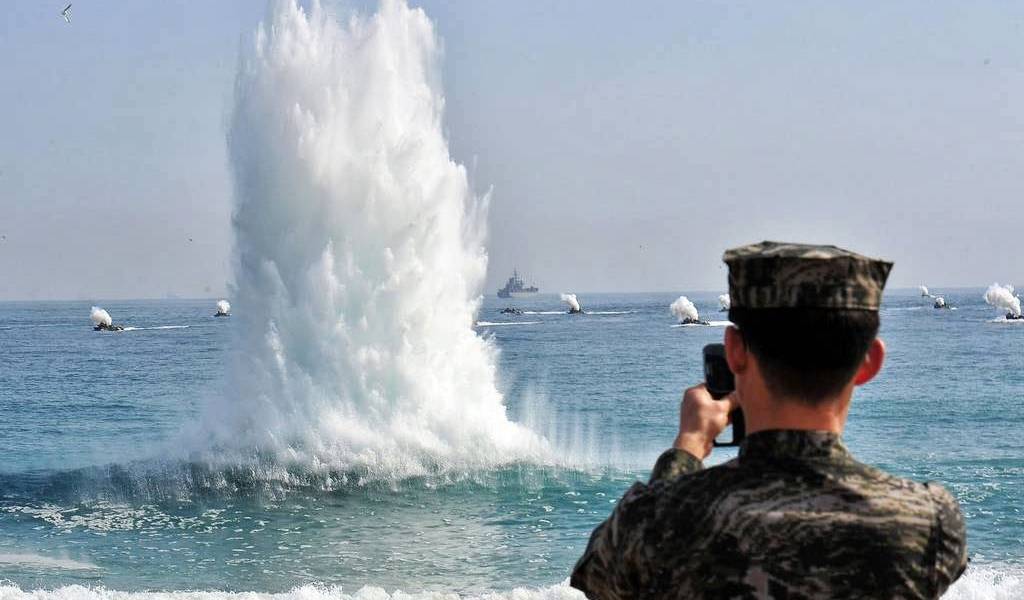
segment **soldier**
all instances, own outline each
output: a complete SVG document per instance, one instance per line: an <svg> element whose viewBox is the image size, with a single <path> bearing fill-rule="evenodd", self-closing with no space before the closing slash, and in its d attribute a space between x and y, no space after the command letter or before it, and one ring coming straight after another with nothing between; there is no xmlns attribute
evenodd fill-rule
<svg viewBox="0 0 1024 600"><path fill-rule="evenodd" d="M957 502L941 485L901 479L854 460L841 439L854 388L870 381L881 369L886 347L877 335L882 290L892 265L835 247L766 242L728 250L723 257L729 268L730 319L735 325L725 331L726 359L736 379L736 391L722 401L713 400L702 384L685 391L682 402L678 435L672 448L659 457L648 484L634 483L605 522L598 526L572 574L570 583L592 599L667 598L938 598L963 572L967 563L965 523ZM701 464L735 408L743 410L748 434L734 460L706 470Z"/></svg>

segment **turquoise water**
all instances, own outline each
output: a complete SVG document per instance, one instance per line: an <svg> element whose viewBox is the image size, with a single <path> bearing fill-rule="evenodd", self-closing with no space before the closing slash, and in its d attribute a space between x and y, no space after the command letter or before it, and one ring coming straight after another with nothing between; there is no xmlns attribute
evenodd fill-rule
<svg viewBox="0 0 1024 600"><path fill-rule="evenodd" d="M215 319L213 301L113 301L102 304L119 323L139 329L119 333L93 332L88 321L90 302L0 303L0 580L8 580L6 591L81 585L121 590L205 590L286 592L307 584L339 586L352 593L367 585L410 592L441 591L471 595L525 586L558 595L591 530L634 479L644 477L656 456L673 438L679 391L700 379L700 347L721 338L722 327L673 327L667 308L675 294L579 294L589 314L569 317L555 295L508 301L486 298L477 332L492 339L499 350L499 379L511 416L541 432L558 447L565 466L511 464L485 471L445 472L422 478L395 480L292 470L283 480L244 466L209 468L202 463L169 459L204 402L222 394L233 319ZM1024 556L1024 455L1021 450L1024 433L1024 323L998 322L1000 313L982 302L982 289L945 292L955 311L937 311L914 291L887 294L881 320L890 355L880 378L857 392L845 441L860 459L902 475L944 482L961 501L968 520L973 573L960 597L1021 597ZM717 319L717 294L690 294L704 318ZM497 311L510 303L536 313L510 317ZM712 461L727 460L731 451L716 451Z"/></svg>

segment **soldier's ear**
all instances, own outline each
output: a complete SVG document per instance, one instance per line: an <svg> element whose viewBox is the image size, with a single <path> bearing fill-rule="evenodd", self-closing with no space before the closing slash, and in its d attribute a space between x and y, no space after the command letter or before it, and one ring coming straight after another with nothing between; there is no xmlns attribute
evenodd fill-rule
<svg viewBox="0 0 1024 600"><path fill-rule="evenodd" d="M878 374L882 367L886 352L885 344L881 339L875 338L870 344L866 355L853 379L854 385L859 386L871 381Z"/></svg>
<svg viewBox="0 0 1024 600"><path fill-rule="evenodd" d="M738 328L734 326L726 327L724 343L726 352L726 359L730 369L735 374L741 374L745 373L748 367L750 358L748 349L742 334Z"/></svg>

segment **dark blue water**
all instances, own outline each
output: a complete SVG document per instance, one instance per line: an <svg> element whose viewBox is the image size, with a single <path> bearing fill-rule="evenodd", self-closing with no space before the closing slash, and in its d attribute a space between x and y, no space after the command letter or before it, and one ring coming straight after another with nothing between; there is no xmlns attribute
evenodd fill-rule
<svg viewBox="0 0 1024 600"><path fill-rule="evenodd" d="M672 441L680 391L701 378L700 349L722 337L722 327L671 327L670 294L579 295L590 315L568 316L554 295L513 301L485 300L480 322L525 322L477 327L499 346L500 383L512 415L550 438L577 469L514 464L489 471L449 473L422 479L357 483L312 477L290 486L243 468L227 469L168 459L204 401L222 394L232 319L213 319L213 301L104 302L116 322L139 329L117 333L93 332L87 302L0 303L0 579L10 580L7 592L79 584L122 590L250 590L284 592L306 584L339 585L351 593L367 585L413 592L428 590L473 594L527 586L552 596L572 596L562 585L590 532L634 479L644 477L656 455ZM1001 314L983 303L981 290L955 290L944 295L959 310L938 312L915 292L889 293L881 317L890 355L880 378L857 392L845 440L857 457L901 475L944 482L956 495L967 513L973 574L955 593L963 597L1019 597L1024 556L1024 407L1024 323L994 322ZM705 318L718 319L716 294L690 294ZM510 303L538 314L504 316L497 311ZM711 461L727 460L731 453L720 450Z"/></svg>

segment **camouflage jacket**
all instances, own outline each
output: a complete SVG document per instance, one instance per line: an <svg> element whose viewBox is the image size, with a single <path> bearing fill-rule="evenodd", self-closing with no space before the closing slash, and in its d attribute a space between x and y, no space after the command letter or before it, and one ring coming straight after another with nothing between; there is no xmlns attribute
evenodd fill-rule
<svg viewBox="0 0 1024 600"><path fill-rule="evenodd" d="M900 479L854 460L835 433L779 430L756 432L745 439L735 460L707 469L686 451L669 450L659 458L648 484L635 483L618 503L611 516L594 531L585 552L573 570L571 584L592 599L681 598L938 598L966 567L966 530L957 501L940 485Z"/></svg>

